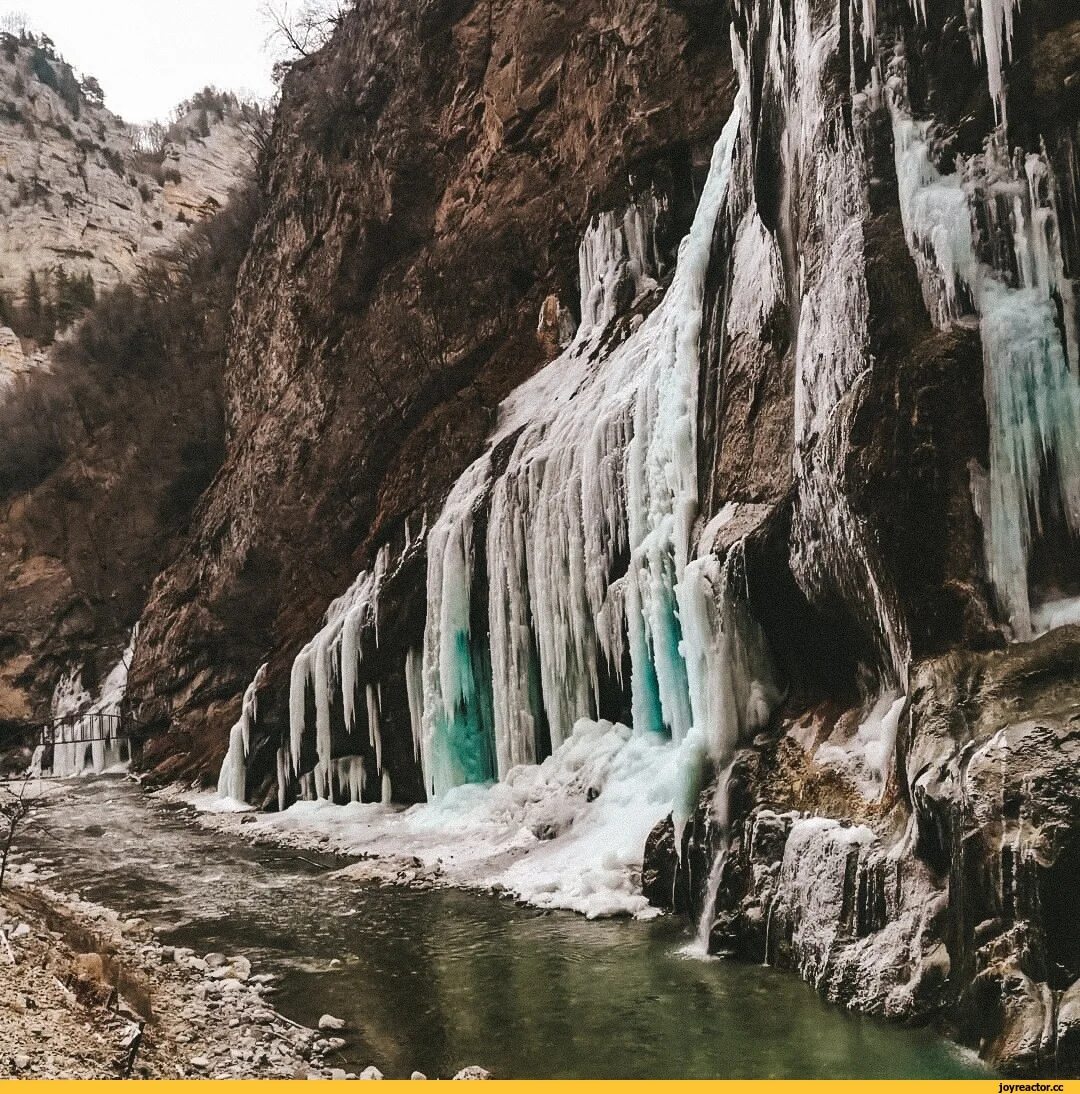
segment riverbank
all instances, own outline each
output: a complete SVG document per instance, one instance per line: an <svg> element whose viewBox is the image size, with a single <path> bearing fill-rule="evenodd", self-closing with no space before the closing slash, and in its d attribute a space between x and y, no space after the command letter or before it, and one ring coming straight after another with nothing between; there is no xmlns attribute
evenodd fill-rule
<svg viewBox="0 0 1080 1094"><path fill-rule="evenodd" d="M414 1070L445 1079L480 1061L498 1078L936 1078L986 1075L976 1060L929 1031L899 1027L831 1008L795 976L754 965L688 958L683 951L692 934L677 916L594 918L530 907L448 885L457 868L411 886L352 878L350 862L322 844L315 850L274 846L260 819L232 813L228 831L201 822L189 806L144 791L128 779L59 780L41 825L26 830L19 861L38 872L34 884L55 886L153 925L160 945L247 957L254 973L275 975L264 1005L312 1030L326 1013L342 1018L344 1046L327 1054L321 1064L361 1075L372 1064L389 1078L408 1079Z"/></svg>
<svg viewBox="0 0 1080 1094"><path fill-rule="evenodd" d="M149 924L32 882L33 870L16 870L15 880L0 896L0 1076L28 1078L167 1078L190 1077L241 1078L346 1078L349 1074L324 1062L337 1043L283 1017L267 1003L273 977L254 974L246 958L214 954L198 957L190 950L160 944Z"/></svg>

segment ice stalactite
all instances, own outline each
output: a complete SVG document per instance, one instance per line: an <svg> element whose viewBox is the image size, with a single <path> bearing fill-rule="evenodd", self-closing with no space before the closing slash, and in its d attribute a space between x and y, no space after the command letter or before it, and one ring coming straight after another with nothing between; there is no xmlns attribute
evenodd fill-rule
<svg viewBox="0 0 1080 1094"><path fill-rule="evenodd" d="M495 776L492 680L490 654L482 633L473 633L472 589L484 580L474 572L474 491L486 489L485 481L474 465L453 491L450 504L463 493L467 501L457 520L440 518L428 537L428 605L423 664L423 760L427 793L434 795L465 782L484 782Z"/></svg>
<svg viewBox="0 0 1080 1094"><path fill-rule="evenodd" d="M581 288L581 330L599 334L637 298L658 286L655 277L659 265L656 238L657 223L664 203L655 193L648 193L621 213L605 212L596 217L579 250L579 284Z"/></svg>
<svg viewBox="0 0 1080 1094"><path fill-rule="evenodd" d="M428 615L424 665L425 771L435 797L462 783L505 776L517 764L538 762L568 739L577 721L600 715L605 681L631 692L634 728L683 740L691 728L692 712L676 590L688 561L698 499L694 429L703 290L713 233L724 199L738 124L737 109L718 143L695 220L681 246L671 285L657 307L614 349L603 347L609 320L654 286L660 273L651 241L656 210L648 203L619 217L607 213L594 221L581 245L581 326L569 349L504 403L491 449L460 478L429 538Z"/></svg>
<svg viewBox="0 0 1080 1094"><path fill-rule="evenodd" d="M365 743L377 754L374 776L382 784L382 752L379 726L380 698L377 689L363 680L365 638L378 646L377 615L379 596L389 563L389 548L381 549L371 569L362 571L348 591L328 608L322 630L299 652L292 665L289 699L289 743L278 758L278 769L290 785L299 780L302 795L326 799L345 796L350 801L359 801L369 776L360 753ZM333 723L340 704L347 740L335 748ZM315 766L311 772L304 771L305 744L314 737Z"/></svg>
<svg viewBox="0 0 1080 1094"><path fill-rule="evenodd" d="M1046 517L1062 522L1072 536L1080 536L1080 388L1073 284L1064 273L1052 173L1043 154L1009 152L1003 128L990 136L981 155L959 159L955 173L942 174L934 164L930 150L933 122L914 119L909 101L906 57L899 48L888 65L887 97L892 119L901 208L907 240L919 270L928 310L937 326L979 323L984 363L984 389L990 429L990 476L974 475L975 503L984 527L988 570L1001 610L1017 639L1030 638L1052 614L1041 611L1039 592L1029 586L1029 564ZM1051 514L1044 512L1047 489L1056 495Z"/></svg>
<svg viewBox="0 0 1080 1094"><path fill-rule="evenodd" d="M1020 0L966 0L965 4L971 40L975 57L985 61L988 85L998 122L1005 124L1007 120L1006 99L1005 65L1011 56L1014 31L1014 11L1020 7Z"/></svg>
<svg viewBox="0 0 1080 1094"><path fill-rule="evenodd" d="M52 708L56 738L53 745L52 774L62 777L83 774L96 774L125 768L131 759L131 745L128 739L120 735L121 727L120 712L127 685L128 670L133 659L137 633L137 627L132 633L121 658L105 677L95 696L83 686L81 670L74 670L63 677L55 689Z"/></svg>
<svg viewBox="0 0 1080 1094"><path fill-rule="evenodd" d="M675 803L674 820L679 834L695 807L701 780L694 776L709 767L723 773L740 743L764 727L783 694L764 632L750 610L746 574L745 541L740 539L728 549L723 558L708 552L688 564L677 592L683 627L693 726L686 748L686 777L682 800ZM718 780L712 819L726 827L725 779Z"/></svg>
<svg viewBox="0 0 1080 1094"><path fill-rule="evenodd" d="M262 664L244 694L240 717L231 729L229 745L220 770L217 786L218 796L240 804L247 804L247 766L257 714L258 693L266 681L267 665Z"/></svg>

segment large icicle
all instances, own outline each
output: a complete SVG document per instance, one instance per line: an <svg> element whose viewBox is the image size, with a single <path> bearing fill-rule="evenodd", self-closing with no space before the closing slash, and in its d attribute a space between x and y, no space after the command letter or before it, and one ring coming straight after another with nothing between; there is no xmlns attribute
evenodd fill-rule
<svg viewBox="0 0 1080 1094"><path fill-rule="evenodd" d="M991 136L982 155L959 161L956 174L941 175L930 158L931 122L913 119L908 96L906 58L899 48L889 64L887 92L892 119L901 208L908 243L921 275L924 297L936 325L979 322L984 362L984 388L990 428L990 468L988 481L975 480L975 499L985 530L988 571L1001 608L1017 639L1029 638L1036 630L1032 617L1051 618L1036 610L1027 572L1033 546L1041 531L1043 491L1047 483L1055 484L1060 517L1073 536L1080 536L1080 387L1072 285L1064 275L1050 167L1042 155L1009 155L1001 132ZM983 5L1010 12L1011 2ZM981 212L983 237L975 236ZM982 253L994 254L997 241L995 266Z"/></svg>
<svg viewBox="0 0 1080 1094"><path fill-rule="evenodd" d="M120 659L103 680L96 697L83 687L81 670L73 670L60 680L54 692L52 708L56 737L53 747L52 774L62 777L83 774L96 774L126 768L131 758L130 741L119 736L121 707L126 690L128 671L133 658L138 631L135 627Z"/></svg>
<svg viewBox="0 0 1080 1094"><path fill-rule="evenodd" d="M336 704L340 701L344 714L345 730L351 739L357 732L358 709L363 709L368 727L367 739L374 741L379 730L370 728L371 719L378 716L378 703L367 684L362 706L358 707L363 661L363 636L369 633L377 646L377 604L389 562L389 549L384 547L377 555L373 569L362 571L349 589L327 611L322 628L294 659L290 680L289 709L290 736L287 752L283 745L277 766L289 785L302 775L304 744L314 735L316 760L310 779L301 779L301 792L324 799L342 796L358 801L367 775L358 755L335 756L332 721ZM314 727L309 718L309 693L314 699ZM375 776L381 780L382 770L380 744ZM279 784L282 802L287 797Z"/></svg>
<svg viewBox="0 0 1080 1094"><path fill-rule="evenodd" d="M428 612L424 673L425 762L430 789L437 797L459 783L506 775L515 764L537 762L567 739L578 719L597 717L604 676L621 674L624 652L629 656L635 729L685 738L693 719L675 588L687 564L697 505L695 436L699 341L704 283L717 218L722 208L739 121L737 107L717 144L695 220L681 246L671 285L660 304L620 345L607 354L600 350L615 285L623 307L654 283L641 269L648 260L649 217L639 212L596 220L582 244L582 325L568 350L507 400L491 450L459 479L429 539ZM476 633L473 594L478 561L488 573L487 635ZM478 542L478 515L486 515L486 536ZM479 762L494 752L495 767ZM491 691L490 725L484 699Z"/></svg>
<svg viewBox="0 0 1080 1094"><path fill-rule="evenodd" d="M257 717L257 696L266 679L267 667L265 663L259 668L244 694L240 717L231 729L229 747L220 770L217 786L218 795L222 798L240 804L247 804L247 765L252 743L252 735Z"/></svg>

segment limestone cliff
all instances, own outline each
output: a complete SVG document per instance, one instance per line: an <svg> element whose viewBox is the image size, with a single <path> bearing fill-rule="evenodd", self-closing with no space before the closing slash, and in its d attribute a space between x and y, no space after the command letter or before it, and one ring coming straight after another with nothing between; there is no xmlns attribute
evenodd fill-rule
<svg viewBox="0 0 1080 1094"><path fill-rule="evenodd" d="M197 96L167 129L148 140L106 107L91 83L89 93L44 38L6 34L0 46L0 294L22 303L30 273L44 281L61 266L72 276L90 274L98 291L132 278L141 260L178 242L187 227L223 205L229 192L251 166L253 151L250 137L254 111L226 95L204 105Z"/></svg>
<svg viewBox="0 0 1080 1094"><path fill-rule="evenodd" d="M228 374L230 446L226 464L200 509L190 540L154 587L131 680L141 716L169 732L152 746L172 770L205 771L220 756L242 692L261 660L272 659L270 686L279 697L287 687L290 662L332 600L385 542L400 546L433 518L454 477L482 447L499 400L551 357L551 343L537 338L537 315L548 296L576 309L577 242L590 216L654 185L668 202L660 243L669 258L693 211L711 144L730 107L733 86L726 16L710 4L657 5L620 0L585 6L515 3L360 4L328 48L296 65L283 88L263 181L267 201L239 287ZM422 561L395 585L396 607L388 608L382 648L390 664L423 633ZM399 677L386 713L388 747L410 750L403 680ZM419 778L402 764L400 791L419 794Z"/></svg>

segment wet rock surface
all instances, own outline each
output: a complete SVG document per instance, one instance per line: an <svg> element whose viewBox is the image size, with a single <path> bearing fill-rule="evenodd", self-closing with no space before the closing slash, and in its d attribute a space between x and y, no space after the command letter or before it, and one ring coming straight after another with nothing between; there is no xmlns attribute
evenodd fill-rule
<svg viewBox="0 0 1080 1094"><path fill-rule="evenodd" d="M792 728L760 746L766 758L745 758L741 766L751 774L748 799L732 830L712 917L711 948L793 969L840 1005L901 1019L939 1020L1002 1073L1076 1076L1078 955L1073 928L1080 894L1076 871L1080 814L1080 696L1074 668L1080 649L1080 628L1062 628L1031 644L983 653L952 653L917 665L900 750L904 766L879 801L852 808L852 800L808 798L808 785L829 776L815 761L816 743ZM645 892L654 903L701 915L710 865L725 842L710 817L707 796L685 832L682 861L676 860L670 820L655 830L646 849ZM806 766L792 763L789 749L802 753Z"/></svg>

